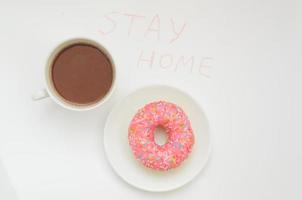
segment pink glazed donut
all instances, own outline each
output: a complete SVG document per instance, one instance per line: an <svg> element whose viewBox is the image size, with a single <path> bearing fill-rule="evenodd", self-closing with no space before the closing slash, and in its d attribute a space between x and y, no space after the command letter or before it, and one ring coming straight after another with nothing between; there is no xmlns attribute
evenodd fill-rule
<svg viewBox="0 0 302 200"><path fill-rule="evenodd" d="M130 146L136 158L146 167L163 171L178 167L188 156L194 143L194 137L192 128L189 119L181 108L175 104L163 101L156 102L153 102L146 105L137 112L131 121L128 132L128 138ZM168 141L163 145L156 144L154 140L154 131L159 125L165 129L168 136Z"/></svg>

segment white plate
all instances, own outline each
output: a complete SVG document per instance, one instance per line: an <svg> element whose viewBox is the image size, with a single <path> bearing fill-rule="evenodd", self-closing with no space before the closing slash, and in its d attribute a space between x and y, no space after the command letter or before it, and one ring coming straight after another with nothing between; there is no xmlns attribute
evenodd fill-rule
<svg viewBox="0 0 302 200"><path fill-rule="evenodd" d="M168 86L157 85L142 88L137 90L129 95L113 108L107 119L104 131L104 142L105 152L110 163L116 173L126 182L133 186L146 191L160 192L172 190L180 187L191 181L202 169L205 165L208 159L210 151L210 142L209 127L207 119L203 111L196 101L195 101L187 94L175 88ZM139 108L150 102L159 100L165 100L177 104L185 111L189 118L195 135L195 143L191 153L189 156L179 167L166 172L157 171L144 167L140 162L136 160L128 144L128 127L132 118Z"/></svg>

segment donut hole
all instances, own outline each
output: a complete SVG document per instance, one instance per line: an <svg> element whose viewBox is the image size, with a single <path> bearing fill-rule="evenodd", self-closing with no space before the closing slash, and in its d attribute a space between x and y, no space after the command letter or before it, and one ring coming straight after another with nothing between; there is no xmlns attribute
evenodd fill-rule
<svg viewBox="0 0 302 200"><path fill-rule="evenodd" d="M156 144L161 146L166 144L168 140L168 135L164 127L160 126L157 126L154 132L154 140Z"/></svg>

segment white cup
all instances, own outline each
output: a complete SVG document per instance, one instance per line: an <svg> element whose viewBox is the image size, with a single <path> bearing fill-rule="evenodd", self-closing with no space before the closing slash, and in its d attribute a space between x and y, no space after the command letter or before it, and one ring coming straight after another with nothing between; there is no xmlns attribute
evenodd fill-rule
<svg viewBox="0 0 302 200"><path fill-rule="evenodd" d="M36 92L32 97L33 100L40 100L49 97L53 99L56 103L63 107L71 110L80 111L90 110L95 108L101 105L109 99L113 92L115 86L116 76L116 68L112 57L106 48L102 45L93 40L82 38L74 38L76 39L71 39L64 42L58 45L51 53L47 61L45 69L45 79L46 85L45 89ZM74 44L79 44L77 43L82 43L91 45L96 47L103 52L107 56L110 61L112 67L113 73L113 78L112 82L111 87L105 96L101 99L93 104L81 105L70 102L66 100L61 96L59 94L55 88L51 77L51 73L54 60L61 51L67 47Z"/></svg>

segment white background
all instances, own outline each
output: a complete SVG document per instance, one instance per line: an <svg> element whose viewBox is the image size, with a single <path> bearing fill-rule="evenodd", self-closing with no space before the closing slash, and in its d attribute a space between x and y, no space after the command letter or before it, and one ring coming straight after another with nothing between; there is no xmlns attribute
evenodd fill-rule
<svg viewBox="0 0 302 200"><path fill-rule="evenodd" d="M58 1L41 2L32 0L16 2L1 0L0 5L0 121L0 199L44 200L117 199L153 199L157 198L176 199L229 199L233 200L250 199L301 199L302 161L302 127L301 62L302 8L301 1L286 0L240 0L218 1L213 0L159 1ZM105 159L103 148L103 129L106 117L114 104L136 88L155 83L166 84L175 86L188 92L203 106L210 122L213 145L213 151L207 167L193 182L178 190L166 193L153 193L143 192L129 186L116 176ZM63 109L49 99L38 102L31 102L31 94L44 86L43 71L49 53L58 43L66 39L79 36L94 39L108 47L116 62L118 70L117 88L113 96L107 104L101 108L87 112L74 112ZM175 61L182 56L189 58L194 55L194 67L182 66L175 68L175 64L159 63L164 54ZM141 52L150 57L152 51L156 52L152 67L137 62ZM177 31L185 23L185 30L175 42L169 43L174 36L171 17ZM129 35L129 13L144 16L134 22ZM152 21L157 29L160 22L160 39L157 38L157 32L145 32ZM105 17L111 12L114 23ZM102 31L112 31L104 35Z"/></svg>

